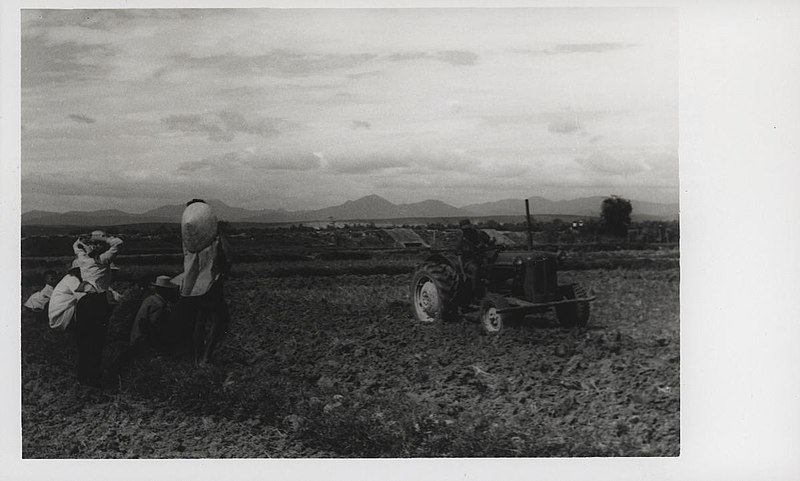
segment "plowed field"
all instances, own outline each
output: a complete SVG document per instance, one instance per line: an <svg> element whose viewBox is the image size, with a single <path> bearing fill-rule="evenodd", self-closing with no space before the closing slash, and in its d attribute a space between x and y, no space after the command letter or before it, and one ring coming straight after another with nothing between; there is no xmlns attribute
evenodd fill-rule
<svg viewBox="0 0 800 481"><path fill-rule="evenodd" d="M679 454L679 271L676 267L578 270L561 272L560 283L580 282L597 293L588 328L570 331L559 328L553 315L530 317L495 336L483 335L474 319L431 325L416 323L410 313L408 293L409 273L343 267L335 261L317 269L299 276L268 263L240 264L225 287L233 318L230 334L220 346L213 366L195 369L187 355L143 352L125 370L108 372L104 389L83 388L74 383L75 347L66 333L53 331L27 312L22 317L22 412L23 456L29 458L317 457L674 456ZM124 348L128 329L143 292L130 282L119 283L127 298L113 316L106 349L107 367ZM148 266L153 274L175 270L175 266ZM25 297L35 289L23 287Z"/></svg>

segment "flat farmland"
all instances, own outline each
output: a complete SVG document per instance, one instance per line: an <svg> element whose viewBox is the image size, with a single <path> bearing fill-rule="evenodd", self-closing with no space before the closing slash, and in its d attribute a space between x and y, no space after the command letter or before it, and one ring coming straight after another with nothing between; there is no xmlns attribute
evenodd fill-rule
<svg viewBox="0 0 800 481"><path fill-rule="evenodd" d="M580 330L561 330L552 314L528 317L493 337L482 334L474 318L429 325L416 322L411 315L408 286L412 268L424 255L373 255L368 259L238 263L225 287L232 315L231 332L220 346L214 365L196 369L186 354L142 353L124 369L111 368L125 345L133 315L144 294L135 280L163 273L177 274L181 264L124 265L118 288L126 295L112 318L106 348L106 387L100 391L81 387L74 382L75 347L67 334L55 331L29 313L22 315L22 426L24 458L469 457L612 456L678 456L680 449L679 414L680 400L679 275L677 250L586 253L569 258L559 282L580 282L597 294L588 327ZM44 264L23 269L23 296L31 294Z"/></svg>

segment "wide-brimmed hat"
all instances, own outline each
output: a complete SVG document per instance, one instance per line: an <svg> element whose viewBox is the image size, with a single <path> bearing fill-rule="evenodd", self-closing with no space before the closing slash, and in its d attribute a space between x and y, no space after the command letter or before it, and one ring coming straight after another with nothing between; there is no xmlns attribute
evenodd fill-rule
<svg viewBox="0 0 800 481"><path fill-rule="evenodd" d="M182 240L183 244L189 252L199 252L211 245L217 234L217 219L209 205L203 202L195 202L186 207L182 215L181 226Z"/></svg>
<svg viewBox="0 0 800 481"><path fill-rule="evenodd" d="M170 276L162 275L156 277L155 281L150 283L151 286L156 287L160 287L164 288L175 289L179 287L172 283Z"/></svg>

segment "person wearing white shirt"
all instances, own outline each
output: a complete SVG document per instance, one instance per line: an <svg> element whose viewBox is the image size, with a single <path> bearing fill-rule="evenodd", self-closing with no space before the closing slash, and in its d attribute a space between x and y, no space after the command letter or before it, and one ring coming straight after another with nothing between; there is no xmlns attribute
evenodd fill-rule
<svg viewBox="0 0 800 481"><path fill-rule="evenodd" d="M57 283L53 290L48 307L49 326L54 329L64 330L71 329L75 315L75 308L78 300L86 294L77 291L81 283L80 270L78 266L77 260L75 260L65 276Z"/></svg>
<svg viewBox="0 0 800 481"><path fill-rule="evenodd" d="M81 271L81 275L85 284L82 288L89 293L105 293L110 287L112 280L113 261L124 241L114 236L107 236L101 231L95 231L90 239L78 238L72 246Z"/></svg>
<svg viewBox="0 0 800 481"><path fill-rule="evenodd" d="M54 270L49 270L44 273L45 286L41 290L34 293L28 298L24 304L25 307L38 314L42 313L46 316L49 302L54 288L58 281L57 274Z"/></svg>
<svg viewBox="0 0 800 481"><path fill-rule="evenodd" d="M101 231L95 231L90 238L79 238L73 245L82 281L77 291L86 293L77 301L74 330L78 347L78 381L83 384L100 388L102 353L105 336L113 306L109 302L110 286L113 279L112 264L124 241L116 237L107 235Z"/></svg>

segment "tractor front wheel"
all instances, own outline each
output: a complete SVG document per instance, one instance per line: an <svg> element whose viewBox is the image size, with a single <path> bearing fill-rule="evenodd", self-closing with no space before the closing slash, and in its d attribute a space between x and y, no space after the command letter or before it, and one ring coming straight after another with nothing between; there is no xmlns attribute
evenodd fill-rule
<svg viewBox="0 0 800 481"><path fill-rule="evenodd" d="M481 304L480 316L479 320L483 331L489 335L493 335L497 334L504 329L507 324L514 324L519 322L523 316L518 312L508 309L511 305L508 299L499 295L489 295ZM498 310L506 310L499 314Z"/></svg>
<svg viewBox="0 0 800 481"><path fill-rule="evenodd" d="M487 299L482 304L480 312L480 319L481 327L486 334L491 335L498 334L503 329L504 323L503 316L497 312L498 307L499 307L497 302Z"/></svg>

